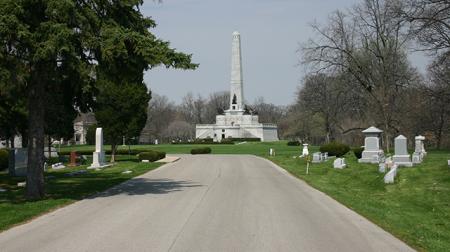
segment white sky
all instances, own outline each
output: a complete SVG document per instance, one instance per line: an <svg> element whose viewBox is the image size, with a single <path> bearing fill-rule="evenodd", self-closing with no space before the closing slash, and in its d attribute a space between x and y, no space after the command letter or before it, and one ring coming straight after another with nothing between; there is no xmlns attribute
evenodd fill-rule
<svg viewBox="0 0 450 252"><path fill-rule="evenodd" d="M243 62L244 90L245 98L250 104L258 97L263 97L268 102L280 105L287 105L294 101L296 89L305 73L304 68L298 65L299 54L296 52L300 44L314 35L309 25L315 21L323 24L331 12L337 9L343 9L350 8L358 0L170 0L163 0L161 4L151 0L146 0L142 9L144 15L152 17L158 25L154 32L160 39L171 41L171 46L185 53L193 54L193 62L201 64L196 71L188 71L160 68L154 69L146 73L145 80L151 90L158 94L167 96L175 102L180 102L182 97L189 92L206 96L213 92L228 90L230 81L231 47L232 32L236 30L241 33L241 42ZM422 56L416 55L410 58L421 71L425 70L426 59Z"/></svg>

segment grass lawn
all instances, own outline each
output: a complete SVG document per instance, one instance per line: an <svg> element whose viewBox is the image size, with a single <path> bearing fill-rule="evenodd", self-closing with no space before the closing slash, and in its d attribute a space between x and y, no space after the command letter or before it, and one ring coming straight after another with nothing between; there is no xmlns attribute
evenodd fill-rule
<svg viewBox="0 0 450 252"><path fill-rule="evenodd" d="M332 160L319 164L311 164L309 175L306 175L306 163L304 159L294 159L293 156L301 153L302 146L293 147L287 146L285 141L273 143L248 143L237 145L147 145L131 146L132 149L150 149L162 151L171 154L185 154L195 147L211 147L213 154L251 154L261 156L269 159L304 181L362 215L419 250L428 251L450 251L450 170L447 165L447 159L450 159L450 153L442 151L430 151L424 162L411 168L401 168L395 184L387 185L383 183L383 174L378 173L378 166L369 164L359 164L352 153L347 154L346 159L348 167L343 170L336 170L332 168ZM18 179L11 179L4 174L0 174L0 187L8 187L11 191L4 193L0 193L0 229L5 229L17 223L22 222L42 213L75 201L93 193L100 191L147 171L156 168L157 164L143 164L130 160L120 162L114 167L100 172L92 171L88 174L77 177L67 177L63 176L71 169L49 172L45 175L55 177L47 180L47 187L48 197L44 200L33 202L25 202L23 198L23 190L15 186ZM67 150L93 150L94 146L72 146L61 148ZM268 157L268 148L274 148L277 153L277 157ZM132 174L124 175L120 173L125 169L135 170ZM318 147L310 147L310 152L318 151ZM126 154L123 158L129 158Z"/></svg>
<svg viewBox="0 0 450 252"><path fill-rule="evenodd" d="M306 161L299 159L294 159L288 155L279 155L270 159L294 175L302 179L312 186L323 192L372 221L394 235L403 240L416 249L426 251L450 251L450 171L446 161L450 156L449 152L430 151L423 163L412 168L401 168L395 184L387 185L383 183L383 174L378 173L376 165L366 164L359 164L353 154L347 154L346 160L348 164L347 169L337 170L332 168L332 160L319 164L311 164L309 175L306 175Z"/></svg>
<svg viewBox="0 0 450 252"><path fill-rule="evenodd" d="M5 230L17 224L22 223L42 214L74 202L123 182L131 178L161 166L159 163L140 163L135 160L126 160L126 156L122 161L113 166L100 171L90 170L85 174L74 176L66 175L71 172L86 169L87 165L77 167L45 172L46 190L46 198L38 201L26 201L24 197L24 188L17 186L17 182L25 181L25 177L19 177L11 178L4 172L0 172L0 187L7 189L7 192L0 192L0 230ZM126 170L134 171L129 174L121 174Z"/></svg>
<svg viewBox="0 0 450 252"><path fill-rule="evenodd" d="M332 160L319 164L311 164L309 175L306 175L306 162L302 159L295 159L291 156L300 154L302 147L288 147L284 141L275 143L248 143L240 145L198 145L212 147L212 154L252 154L264 157L271 160L291 173L355 211L364 216L418 250L427 251L450 251L450 170L447 165L447 161L450 157L450 153L442 151L430 151L423 163L412 168L401 168L395 184L389 185L383 183L383 174L378 173L378 166L369 164L359 164L352 153L347 154L346 159L348 166L345 170L336 170L332 168ZM164 151L168 153L189 153L190 149L197 145L150 145L152 146L132 146L133 149L152 149ZM268 157L268 148L275 148L277 157ZM77 146L76 149L93 149L93 146ZM310 153L317 151L318 147L310 147Z"/></svg>

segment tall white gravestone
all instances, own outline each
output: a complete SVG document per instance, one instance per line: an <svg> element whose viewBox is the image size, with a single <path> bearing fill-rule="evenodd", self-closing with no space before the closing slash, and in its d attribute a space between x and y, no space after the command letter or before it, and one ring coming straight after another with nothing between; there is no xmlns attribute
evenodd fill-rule
<svg viewBox="0 0 450 252"><path fill-rule="evenodd" d="M383 131L373 126L361 132L365 134L365 139L364 152L363 150L361 159L358 159L359 163L379 163L380 159L384 154L383 150L380 147L380 143L381 135Z"/></svg>
<svg viewBox="0 0 450 252"><path fill-rule="evenodd" d="M411 159L409 153L408 155L407 146L407 139L404 135L399 135L399 136L395 138L395 154L393 157L393 162L399 166L404 166L411 167L412 165Z"/></svg>
<svg viewBox="0 0 450 252"><path fill-rule="evenodd" d="M96 131L96 145L95 152L93 152L93 160L92 165L88 168L100 168L105 167L107 166L105 162L105 154L103 148L103 132L102 128L97 128Z"/></svg>

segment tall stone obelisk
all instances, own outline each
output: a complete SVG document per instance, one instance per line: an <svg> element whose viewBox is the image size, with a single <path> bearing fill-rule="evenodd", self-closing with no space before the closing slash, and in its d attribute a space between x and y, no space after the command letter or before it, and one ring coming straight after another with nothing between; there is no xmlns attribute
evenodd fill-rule
<svg viewBox="0 0 450 252"><path fill-rule="evenodd" d="M240 39L240 35L238 31L233 32L232 49L231 72L231 79L230 102L230 111L243 111L244 109L243 98L244 100L243 93L243 84L242 63L241 52Z"/></svg>

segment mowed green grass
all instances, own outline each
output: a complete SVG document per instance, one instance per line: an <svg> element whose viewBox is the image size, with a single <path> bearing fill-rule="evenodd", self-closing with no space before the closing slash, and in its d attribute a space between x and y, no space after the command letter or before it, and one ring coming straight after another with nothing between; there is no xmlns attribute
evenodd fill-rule
<svg viewBox="0 0 450 252"><path fill-rule="evenodd" d="M346 155L348 167L342 170L333 169L333 160L319 164L311 164L309 174L306 176L306 160L292 157L301 153L302 146L290 147L283 142L275 143L248 143L240 145L168 145L132 146L133 149L152 149L164 151L168 153L189 153L190 149L200 146L211 146L213 154L252 154L267 158L303 180L313 187L323 192L372 221L418 250L427 251L450 251L450 169L447 165L447 161L450 157L450 151L430 151L422 164L409 168L401 168L395 184L387 185L383 183L384 174L379 174L377 165L367 164L359 164L352 152ZM277 154L274 158L268 156L269 148L274 148ZM77 146L76 149L93 149L93 146ZM310 147L310 153L318 151L318 147Z"/></svg>
<svg viewBox="0 0 450 252"><path fill-rule="evenodd" d="M206 144L194 144L190 145L174 144L148 145L133 145L129 147L134 150L153 150L162 151L171 154L189 154L192 148L209 147L212 149L212 154L250 154L262 156L268 156L269 150L270 148L274 148L277 152L285 154L300 155L302 147L296 146L288 146L284 140L279 142L249 142L242 144L228 145L230 144L214 144L210 145ZM94 146L84 145L79 145L73 146L62 147L61 150L90 151L94 151ZM128 150L129 146L119 146L118 149ZM110 150L110 145L104 145L105 150ZM318 147L312 147L313 150L318 150Z"/></svg>
<svg viewBox="0 0 450 252"><path fill-rule="evenodd" d="M70 172L86 169L87 165L77 167L45 172L45 181L46 195L45 199L34 201L26 201L24 197L24 187L17 187L17 183L25 181L25 177L17 177L11 178L4 172L0 172L0 187L7 189L7 192L0 192L0 230L5 230L17 224L22 223L52 210L66 205L94 194L105 190L115 185L119 184L136 176L159 167L160 163L140 163L134 160L117 162L114 166L98 171L90 170L85 174L74 176L66 176ZM121 174L126 170L134 171L129 174Z"/></svg>

